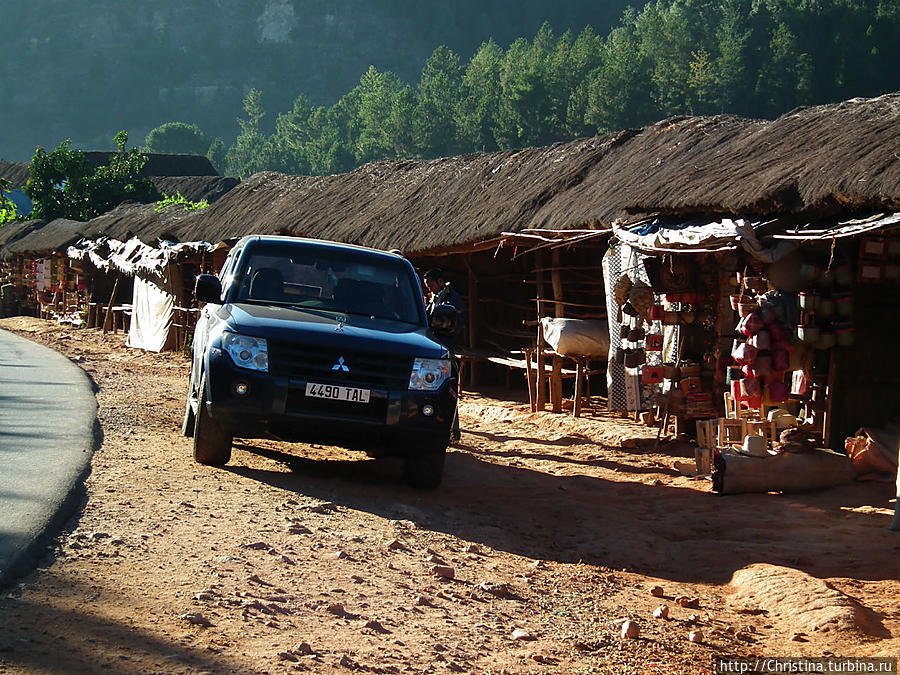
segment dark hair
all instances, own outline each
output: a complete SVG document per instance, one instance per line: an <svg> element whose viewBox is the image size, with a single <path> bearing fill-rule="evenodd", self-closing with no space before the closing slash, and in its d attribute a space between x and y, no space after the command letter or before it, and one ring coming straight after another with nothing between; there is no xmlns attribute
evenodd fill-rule
<svg viewBox="0 0 900 675"><path fill-rule="evenodd" d="M436 281L440 280L444 278L443 271L438 268L432 268L425 272L423 276L424 280L431 280Z"/></svg>

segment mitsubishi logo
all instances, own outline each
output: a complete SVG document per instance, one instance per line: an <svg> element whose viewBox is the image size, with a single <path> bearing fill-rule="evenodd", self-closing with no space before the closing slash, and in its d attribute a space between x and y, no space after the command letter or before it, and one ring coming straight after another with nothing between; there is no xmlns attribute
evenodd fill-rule
<svg viewBox="0 0 900 675"><path fill-rule="evenodd" d="M336 332L343 333L344 324L344 320L339 320L339 321L335 328Z"/></svg>
<svg viewBox="0 0 900 675"><path fill-rule="evenodd" d="M332 371L338 371L349 372L349 367L345 365L343 356L341 356L336 364L332 366Z"/></svg>

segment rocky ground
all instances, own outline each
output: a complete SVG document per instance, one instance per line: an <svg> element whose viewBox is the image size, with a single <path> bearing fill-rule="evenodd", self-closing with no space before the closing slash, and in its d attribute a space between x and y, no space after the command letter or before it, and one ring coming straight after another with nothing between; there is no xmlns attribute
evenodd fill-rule
<svg viewBox="0 0 900 675"><path fill-rule="evenodd" d="M180 427L189 362L184 355L148 353L127 349L122 337L16 317L0 321L0 326L60 350L87 371L96 384L103 441L95 455L84 507L36 571L0 596L0 673L287 673L301 671L320 673L691 673L712 672L715 658L784 655L895 655L900 653L900 536L885 530L892 513L890 482L864 482L802 495L715 495L706 479L686 476L673 467L692 451L684 444L666 443L654 454L655 430L594 410L582 418L531 412L507 392L468 392L462 407L463 436L448 457L445 484L435 492L413 491L401 482L399 465L330 448L238 439L231 463L222 470L195 464Z"/></svg>

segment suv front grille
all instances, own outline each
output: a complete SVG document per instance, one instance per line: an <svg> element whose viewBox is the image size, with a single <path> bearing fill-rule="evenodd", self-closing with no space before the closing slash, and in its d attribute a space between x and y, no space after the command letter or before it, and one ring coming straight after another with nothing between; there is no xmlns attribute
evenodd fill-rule
<svg viewBox="0 0 900 675"><path fill-rule="evenodd" d="M412 363L411 356L393 355L376 352L269 340L269 372L274 375L319 382L334 382L348 385L390 389L407 389Z"/></svg>

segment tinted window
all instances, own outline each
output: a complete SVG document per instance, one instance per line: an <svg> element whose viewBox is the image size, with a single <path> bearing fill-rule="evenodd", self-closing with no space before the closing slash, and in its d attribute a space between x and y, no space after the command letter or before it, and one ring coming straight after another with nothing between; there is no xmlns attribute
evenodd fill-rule
<svg viewBox="0 0 900 675"><path fill-rule="evenodd" d="M278 244L264 244L248 249L242 260L241 282L237 298L238 302L256 302L307 308L318 308L342 313L390 319L419 324L423 322L421 297L413 275L402 261L359 253L352 250Z"/></svg>

